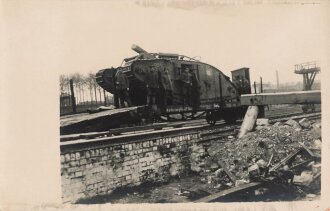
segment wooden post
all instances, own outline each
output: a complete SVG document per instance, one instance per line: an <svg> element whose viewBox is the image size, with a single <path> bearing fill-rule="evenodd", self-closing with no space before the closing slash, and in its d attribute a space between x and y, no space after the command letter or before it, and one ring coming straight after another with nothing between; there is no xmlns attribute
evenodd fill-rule
<svg viewBox="0 0 330 211"><path fill-rule="evenodd" d="M73 113L76 113L76 104L74 92L73 85L73 81L74 80L70 79L70 85L71 95L71 99L72 105Z"/></svg>
<svg viewBox="0 0 330 211"><path fill-rule="evenodd" d="M260 77L260 93L263 93L263 88L262 77Z"/></svg>
<svg viewBox="0 0 330 211"><path fill-rule="evenodd" d="M244 119L239 132L238 137L239 138L243 137L246 133L252 131L254 127L258 114L259 110L258 106L249 106L244 118Z"/></svg>
<svg viewBox="0 0 330 211"><path fill-rule="evenodd" d="M257 93L256 88L256 82L254 80L254 93L256 94Z"/></svg>

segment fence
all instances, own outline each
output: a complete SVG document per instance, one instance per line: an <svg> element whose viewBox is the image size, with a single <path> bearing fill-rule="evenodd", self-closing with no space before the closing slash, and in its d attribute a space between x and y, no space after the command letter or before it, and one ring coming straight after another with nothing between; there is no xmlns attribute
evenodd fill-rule
<svg viewBox="0 0 330 211"><path fill-rule="evenodd" d="M60 79L60 115L64 115L85 112L89 109L94 109L100 106L106 106L113 105L113 96L109 93L102 89L95 81L94 77L90 77L89 80L75 79L64 78Z"/></svg>

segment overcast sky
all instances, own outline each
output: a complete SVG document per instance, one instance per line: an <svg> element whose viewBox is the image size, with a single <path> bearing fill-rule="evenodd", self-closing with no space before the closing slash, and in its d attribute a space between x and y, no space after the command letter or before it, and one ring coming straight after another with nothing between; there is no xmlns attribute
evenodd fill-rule
<svg viewBox="0 0 330 211"><path fill-rule="evenodd" d="M96 72L100 69L113 66L119 66L123 58L136 55L130 48L132 44L137 44L149 52L167 52L183 54L191 57L200 56L202 61L210 64L222 70L225 74L230 75L230 71L242 67L250 67L252 80L259 80L259 75L266 81L276 82L275 71L279 70L280 82L302 81L302 77L293 74L294 64L316 60L320 61L324 59L326 16L325 11L320 4L277 4L255 5L220 5L211 7L206 4L201 6L178 4L172 5L165 1L159 1L160 7L142 5L147 1L85 1L25 1L9 1L2 3L5 7L4 13L6 18L6 34L8 38L6 53L12 58L7 61L9 66L15 66L17 70L30 69L43 72L73 73L78 72L83 73Z"/></svg>

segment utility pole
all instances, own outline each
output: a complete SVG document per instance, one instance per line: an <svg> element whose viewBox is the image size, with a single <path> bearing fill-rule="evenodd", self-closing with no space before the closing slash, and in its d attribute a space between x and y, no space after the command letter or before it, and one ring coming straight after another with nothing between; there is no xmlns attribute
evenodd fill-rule
<svg viewBox="0 0 330 211"><path fill-rule="evenodd" d="M276 75L277 85L277 89L279 89L279 80L278 71L276 69Z"/></svg>

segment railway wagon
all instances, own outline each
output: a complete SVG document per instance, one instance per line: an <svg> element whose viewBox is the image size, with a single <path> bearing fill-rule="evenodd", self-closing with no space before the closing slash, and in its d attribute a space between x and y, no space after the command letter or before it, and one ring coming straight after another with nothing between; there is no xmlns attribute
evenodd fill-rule
<svg viewBox="0 0 330 211"><path fill-rule="evenodd" d="M183 55L168 53L149 53L134 44L131 48L139 54L133 57L124 59L120 67L114 68L101 69L96 75L96 81L102 88L114 95L115 102L115 106L119 107L118 99L119 95L116 85L117 76L120 72L127 77L129 84L128 96L132 106L150 105L150 109L159 115L164 115L168 117L172 114L181 114L183 117L188 114L192 117L198 113L206 113L206 119L210 124L214 124L218 119L223 119L227 122L232 122L241 117L244 113L245 108L240 105L240 94L245 94L251 92L248 67L232 71L233 81L218 69L213 66ZM155 101L150 103L149 83L155 86ZM162 80L164 77L167 84L164 86Z"/></svg>

